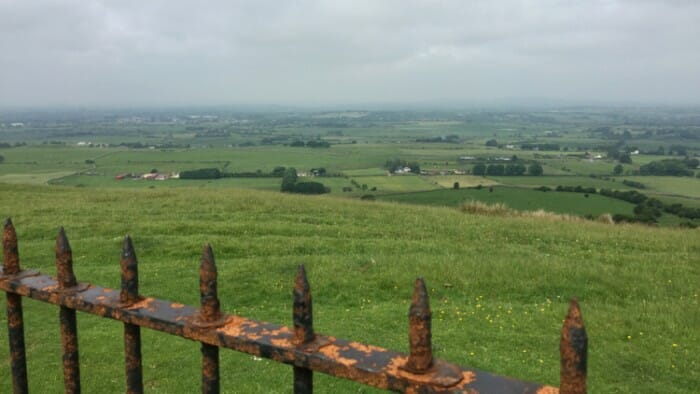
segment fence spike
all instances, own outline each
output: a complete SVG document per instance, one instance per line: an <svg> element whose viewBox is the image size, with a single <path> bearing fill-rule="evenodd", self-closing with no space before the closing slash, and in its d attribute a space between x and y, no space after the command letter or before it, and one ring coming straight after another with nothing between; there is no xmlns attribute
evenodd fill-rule
<svg viewBox="0 0 700 394"><path fill-rule="evenodd" d="M10 218L7 218L4 223L3 230L3 271L5 275L14 275L20 272L19 257L16 231Z"/></svg>
<svg viewBox="0 0 700 394"><path fill-rule="evenodd" d="M312 341L315 337L313 326L312 301L310 289L304 265L299 265L293 292L293 321L295 336L295 344L300 345Z"/></svg>
<svg viewBox="0 0 700 394"><path fill-rule="evenodd" d="M431 312L429 304L429 299L424 280L420 277L416 279L411 304L409 311L409 334L410 354L408 360L402 368L413 373L423 373L431 368L433 361L431 342Z"/></svg>
<svg viewBox="0 0 700 394"><path fill-rule="evenodd" d="M586 385L587 363L587 344L588 340L579 305L577 299L572 299L570 303L569 309L561 331L560 350L561 359L560 374L560 394L585 394L587 390Z"/></svg>
<svg viewBox="0 0 700 394"><path fill-rule="evenodd" d="M28 384L26 362L26 356L22 302L21 296L17 294L13 294L8 292L6 296L7 298L7 310L8 336L10 348L10 364L12 372L13 393L28 393ZM19 257L16 231L10 218L7 218L4 223L3 230L3 273L6 275L14 275L20 273Z"/></svg>
<svg viewBox="0 0 700 394"><path fill-rule="evenodd" d="M218 298L217 281L217 270L212 249L210 244L206 244L204 248L199 271L200 275L200 295L201 307L200 318L202 322L213 322L217 320L221 317L220 306L220 302Z"/></svg>
<svg viewBox="0 0 700 394"><path fill-rule="evenodd" d="M129 235L125 235L120 261L121 271L121 284L120 301L125 304L131 304L138 301L139 297L138 282L138 264L132 241Z"/></svg>
<svg viewBox="0 0 700 394"><path fill-rule="evenodd" d="M210 244L205 244L200 265L200 294L201 308L199 318L200 322L205 323L211 323L215 322L221 318L220 306L220 302L218 298L217 279L217 270L212 249ZM220 390L219 353L219 348L210 344L202 343L201 347L202 359L202 394L218 394Z"/></svg>
<svg viewBox="0 0 700 394"><path fill-rule="evenodd" d="M77 281L73 270L72 251L68 240L66 236L64 228L60 226L55 248L56 256L57 277L59 288L64 289L70 288L77 285Z"/></svg>
<svg viewBox="0 0 700 394"><path fill-rule="evenodd" d="M294 343L298 346L311 342L315 339L315 335L313 327L312 300L311 293L304 265L299 265L295 281L293 292L293 315L294 337ZM309 394L313 392L313 374L312 370L294 365L293 371L294 381L293 392L296 394Z"/></svg>

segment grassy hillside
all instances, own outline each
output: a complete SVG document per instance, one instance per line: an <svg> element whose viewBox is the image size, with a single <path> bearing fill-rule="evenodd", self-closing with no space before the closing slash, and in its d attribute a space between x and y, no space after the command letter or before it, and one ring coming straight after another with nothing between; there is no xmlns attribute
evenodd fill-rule
<svg viewBox="0 0 700 394"><path fill-rule="evenodd" d="M113 189L2 185L0 217L12 216L19 235L22 266L55 273L53 248L57 226L64 225L70 240L78 279L118 288L121 237L128 233L134 237L143 294L194 304L198 302L197 268L203 243L212 242L219 270L219 289L223 309L253 318L291 325L291 290L297 263L306 263L314 298L316 331L407 351L407 309L415 276L424 276L430 289L433 314L433 339L436 355L467 366L549 384L558 384L558 333L570 298L579 297L590 339L590 392L622 392L693 393L700 385L700 231L570 222L530 218L504 218L469 215L452 208L428 207L317 197L304 197L229 188ZM124 392L122 324L81 314L78 319L84 392ZM143 330L144 377L147 391L188 393L199 391L199 348L196 343ZM33 392L62 392L61 358L57 307L25 301L30 386ZM292 368L222 350L222 386L225 392L290 392ZM373 392L369 388L317 375L317 392ZM0 314L0 372L8 377L6 315ZM10 392L9 379L0 379L0 392Z"/></svg>

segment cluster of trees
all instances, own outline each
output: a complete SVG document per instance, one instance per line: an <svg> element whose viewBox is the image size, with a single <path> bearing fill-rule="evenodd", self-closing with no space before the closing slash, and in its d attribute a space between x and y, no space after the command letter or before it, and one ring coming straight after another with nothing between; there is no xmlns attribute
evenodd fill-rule
<svg viewBox="0 0 700 394"><path fill-rule="evenodd" d="M651 198L637 191L623 191L607 189L601 189L598 193L601 195L625 201L636 204L633 215L617 214L613 215L614 222L634 222L652 224L657 223L659 218L664 212L692 220L700 219L700 208L696 208L684 207L681 203L666 204L655 198ZM597 190L593 187L571 186L563 186L559 185L554 190L561 192L572 192L590 194L596 194ZM550 187L542 186L535 189L544 192L553 190ZM685 224L691 227L696 225L691 222Z"/></svg>
<svg viewBox="0 0 700 394"><path fill-rule="evenodd" d="M679 203L675 203L668 205L664 205L663 208L664 211L678 216L690 219L700 219L700 208L694 208L686 207Z"/></svg>
<svg viewBox="0 0 700 394"><path fill-rule="evenodd" d="M428 137L420 138L416 139L416 142L427 143L458 143L459 141L459 136L455 135L446 135L448 136Z"/></svg>
<svg viewBox="0 0 700 394"><path fill-rule="evenodd" d="M559 144L553 143L524 143L520 145L520 146L522 150L530 150L553 151L558 151L561 149L560 148Z"/></svg>
<svg viewBox="0 0 700 394"><path fill-rule="evenodd" d="M405 160L397 158L389 160L385 163L385 168L391 173L395 173L397 169L402 169L408 167L411 173L420 174L420 165L416 162L408 162Z"/></svg>
<svg viewBox="0 0 700 394"><path fill-rule="evenodd" d="M633 181L629 180L623 180L623 182L622 182L624 185L640 189L645 189L646 187L646 185L640 182Z"/></svg>
<svg viewBox="0 0 700 394"><path fill-rule="evenodd" d="M579 185L574 187L575 186L564 186L558 185L555 190L561 192L573 192L578 193L593 194L597 193L597 191L595 187L583 187Z"/></svg>
<svg viewBox="0 0 700 394"><path fill-rule="evenodd" d="M180 179L208 179L231 178L265 177L282 178L285 172L285 167L281 166L277 166L270 172L264 172L260 170L252 172L224 172L217 168L206 168L190 170L187 170L180 172ZM87 159L85 163L89 164Z"/></svg>
<svg viewBox="0 0 700 394"><path fill-rule="evenodd" d="M607 189L603 188L599 192L601 195L625 201L637 204L644 202L647 198L647 196L637 191L633 190L627 191L623 191Z"/></svg>
<svg viewBox="0 0 700 394"><path fill-rule="evenodd" d="M526 167L524 164L518 163L509 164L505 165L501 164L488 164L480 163L473 166L472 173L474 175L505 176L518 176L523 175L527 172L528 175L535 176L539 176L543 174L543 167L538 163L533 163Z"/></svg>
<svg viewBox="0 0 700 394"><path fill-rule="evenodd" d="M615 221L634 221L648 223L657 223L656 219L661 216L662 212L666 212L680 217L693 220L700 219L700 208L696 208L686 207L679 203L669 204L665 204L661 201L655 198L650 198L643 194L636 191L628 191L624 192L605 189L601 189L599 194L631 202L637 205L634 210L635 216L631 217L623 215L618 215L620 220Z"/></svg>
<svg viewBox="0 0 700 394"><path fill-rule="evenodd" d="M205 168L201 169L181 171L179 175L180 179L217 179L222 177L222 172L217 168Z"/></svg>
<svg viewBox="0 0 700 394"><path fill-rule="evenodd" d="M658 222L658 219L662 214L663 203L656 199L652 198L646 200L643 202L636 205L633 211L634 215L617 214L613 215L613 220L618 223L621 222L654 224Z"/></svg>
<svg viewBox="0 0 700 394"><path fill-rule="evenodd" d="M296 140L290 143L291 148L292 147L299 147L322 148L330 148L331 144L329 142L321 140L310 140L305 142L301 140Z"/></svg>
<svg viewBox="0 0 700 394"><path fill-rule="evenodd" d="M216 168L207 168L183 171L179 174L181 179L207 179L230 178L246 178L250 177L261 178L265 177L276 178L283 178L287 169L283 166L277 166L270 172L264 172L260 170L252 172L224 172ZM320 167L318 168L313 168L310 172L315 176L323 176L327 174L326 168ZM90 164L95 163L91 160L86 160L86 164Z"/></svg>
<svg viewBox="0 0 700 394"><path fill-rule="evenodd" d="M640 175L674 176L693 176L694 172L692 169L697 168L700 163L697 159L687 159L683 160L669 159L665 159L667 160L655 161L642 165L639 170Z"/></svg>
<svg viewBox="0 0 700 394"><path fill-rule="evenodd" d="M281 192L307 194L322 194L330 192L330 188L326 187L321 183L317 182L298 182L298 177L296 169L292 167L285 169L282 179L281 188Z"/></svg>

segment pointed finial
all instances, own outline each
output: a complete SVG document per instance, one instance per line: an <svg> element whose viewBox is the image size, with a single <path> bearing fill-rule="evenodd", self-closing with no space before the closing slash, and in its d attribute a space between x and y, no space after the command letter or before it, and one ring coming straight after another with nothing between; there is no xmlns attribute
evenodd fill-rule
<svg viewBox="0 0 700 394"><path fill-rule="evenodd" d="M293 292L293 308L294 340L297 346L314 340L315 336L313 326L312 303L310 288L307 278L304 265L299 265Z"/></svg>
<svg viewBox="0 0 700 394"><path fill-rule="evenodd" d="M588 340L579 305L577 299L572 299L568 312L561 331L560 350L561 361L560 374L560 394L585 394L587 389L586 386L587 364L587 345Z"/></svg>
<svg viewBox="0 0 700 394"><path fill-rule="evenodd" d="M430 369L433 361L431 341L431 314L428 295L423 278L417 278L415 282L413 295L409 312L409 333L410 355L406 363L402 368L410 372L417 373L423 373Z"/></svg>
<svg viewBox="0 0 700 394"><path fill-rule="evenodd" d="M200 266L200 299L201 303L200 320L203 322L212 322L217 320L221 317L220 304L218 297L217 282L217 270L212 249L210 245L206 244L204 248Z"/></svg>
<svg viewBox="0 0 700 394"><path fill-rule="evenodd" d="M126 235L124 239L120 261L121 271L121 283L120 302L124 304L131 304L137 302L139 298L138 281L138 272L136 255L134 250L132 241L129 235Z"/></svg>
<svg viewBox="0 0 700 394"><path fill-rule="evenodd" d="M3 271L5 275L14 275L20 272L18 246L16 232L12 222L10 218L7 218L4 223L2 239L3 241Z"/></svg>
<svg viewBox="0 0 700 394"><path fill-rule="evenodd" d="M58 284L60 289L64 289L73 287L77 285L77 281L73 271L72 251L67 238L63 227L60 227L56 243L55 251L56 255L56 263Z"/></svg>

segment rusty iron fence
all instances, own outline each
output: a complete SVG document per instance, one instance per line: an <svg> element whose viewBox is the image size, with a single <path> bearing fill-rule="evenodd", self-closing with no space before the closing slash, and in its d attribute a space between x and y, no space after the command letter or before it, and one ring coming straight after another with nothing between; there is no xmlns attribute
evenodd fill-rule
<svg viewBox="0 0 700 394"><path fill-rule="evenodd" d="M299 267L293 289L292 328L223 313L217 293L217 271L211 246L205 245L200 266L200 308L139 295L137 260L130 236L125 237L120 260L121 270L121 287L119 291L77 281L72 269L72 252L64 230L60 228L56 242L55 255L57 274L55 278L35 271L21 269L16 234L11 219L6 219L3 230L3 264L0 270L0 289L6 292L11 374L14 393L28 393L28 386L22 308L22 296L59 306L65 393L80 393L80 376L76 318L76 310L124 322L126 389L128 393L143 393L140 328L144 327L200 342L202 358L202 393L216 393L220 392L219 348L226 348L291 365L293 369L293 392L298 393L311 393L313 388L313 371L351 380L386 390L410 393L547 393L577 394L586 393L587 337L578 303L572 300L561 331L560 350L560 387L545 386L459 366L433 357L431 343L431 313L425 283L420 277L416 281L409 311L409 355L375 346L318 334L313 329L311 292L303 265Z"/></svg>

